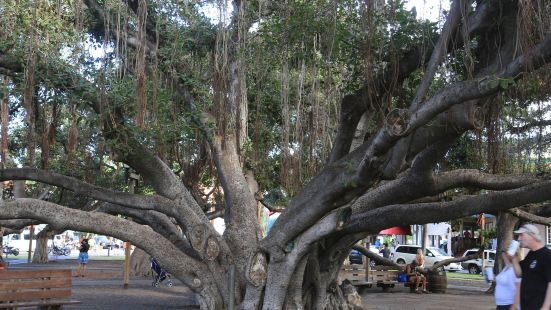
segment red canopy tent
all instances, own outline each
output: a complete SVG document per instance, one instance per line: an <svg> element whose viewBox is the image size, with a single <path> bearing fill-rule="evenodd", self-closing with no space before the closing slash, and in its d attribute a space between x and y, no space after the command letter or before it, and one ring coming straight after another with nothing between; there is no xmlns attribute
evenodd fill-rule
<svg viewBox="0 0 551 310"><path fill-rule="evenodd" d="M379 235L412 235L411 230L411 226L407 225L409 226L398 226L385 229L379 232Z"/></svg>

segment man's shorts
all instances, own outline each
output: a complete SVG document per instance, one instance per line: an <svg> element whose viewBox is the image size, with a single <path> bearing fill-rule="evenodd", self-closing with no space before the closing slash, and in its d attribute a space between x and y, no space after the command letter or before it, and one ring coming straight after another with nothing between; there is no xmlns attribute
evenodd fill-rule
<svg viewBox="0 0 551 310"><path fill-rule="evenodd" d="M87 264L89 259L88 254L89 253L81 252L80 251L78 258L78 262L81 264Z"/></svg>

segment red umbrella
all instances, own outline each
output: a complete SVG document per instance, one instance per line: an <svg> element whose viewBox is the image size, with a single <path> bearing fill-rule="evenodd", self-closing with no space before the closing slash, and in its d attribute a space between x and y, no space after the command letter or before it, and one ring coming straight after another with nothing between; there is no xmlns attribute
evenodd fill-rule
<svg viewBox="0 0 551 310"><path fill-rule="evenodd" d="M412 235L411 231L411 227L409 225L407 226L401 226L393 227L383 230L379 232L379 235Z"/></svg>

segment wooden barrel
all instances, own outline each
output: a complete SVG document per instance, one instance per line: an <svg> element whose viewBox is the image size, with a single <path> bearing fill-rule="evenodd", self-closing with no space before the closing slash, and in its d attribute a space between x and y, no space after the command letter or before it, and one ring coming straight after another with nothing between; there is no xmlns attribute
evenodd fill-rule
<svg viewBox="0 0 551 310"><path fill-rule="evenodd" d="M428 290L433 293L446 293L447 285L447 279L446 272L442 270L430 271L430 269L427 273Z"/></svg>

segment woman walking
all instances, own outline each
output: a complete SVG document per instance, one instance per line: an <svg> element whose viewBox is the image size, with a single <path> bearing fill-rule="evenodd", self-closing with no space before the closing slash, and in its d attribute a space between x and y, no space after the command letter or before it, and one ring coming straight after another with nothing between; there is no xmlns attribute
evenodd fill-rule
<svg viewBox="0 0 551 310"><path fill-rule="evenodd" d="M515 302L515 298L519 297L517 292L520 290L520 286L521 278L520 280L521 271L518 267L518 252L512 259L507 253L503 252L502 257L505 264L504 268L495 278L496 285L495 288L495 292L496 310L509 310ZM516 260L516 264L512 261Z"/></svg>

